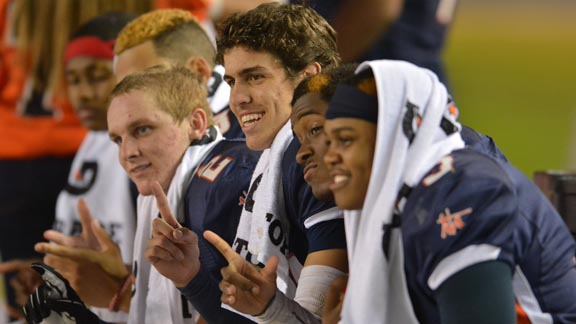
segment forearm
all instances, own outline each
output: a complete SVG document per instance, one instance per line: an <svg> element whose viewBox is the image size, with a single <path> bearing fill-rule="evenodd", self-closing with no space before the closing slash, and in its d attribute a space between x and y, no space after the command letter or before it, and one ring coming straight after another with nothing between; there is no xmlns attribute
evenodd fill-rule
<svg viewBox="0 0 576 324"><path fill-rule="evenodd" d="M263 324L279 323L290 324L316 324L321 323L321 319L295 301L287 297L282 292L277 291L271 303L263 314L256 316L258 323Z"/></svg>
<svg viewBox="0 0 576 324"><path fill-rule="evenodd" d="M238 314L221 307L221 294L216 281L212 278L202 268L200 271L189 284L184 287L179 289L184 296L193 304L195 308L202 316L206 322L211 324L224 323L236 323L241 324L254 322Z"/></svg>
<svg viewBox="0 0 576 324"><path fill-rule="evenodd" d="M275 295L274 299L263 314L257 317L259 323L265 324L269 323L308 324L320 323L327 292L333 281L337 278L345 275L345 273L333 267L320 265L308 265L303 268L300 276L295 298L291 300L279 291Z"/></svg>
<svg viewBox="0 0 576 324"><path fill-rule="evenodd" d="M516 319L511 270L505 263L497 261L490 261L474 265L457 273L448 279L437 290L436 297L442 324L449 324L466 323L473 324L496 323L516 323Z"/></svg>

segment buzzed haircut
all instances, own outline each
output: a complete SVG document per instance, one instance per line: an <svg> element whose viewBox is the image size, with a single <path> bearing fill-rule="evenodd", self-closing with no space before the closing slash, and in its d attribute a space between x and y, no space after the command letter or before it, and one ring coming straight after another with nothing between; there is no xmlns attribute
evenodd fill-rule
<svg viewBox="0 0 576 324"><path fill-rule="evenodd" d="M214 126L213 116L207 100L207 90L200 76L182 66L174 66L169 68L162 66L153 66L153 67L128 75L119 83L115 87L110 96L111 100L136 90L143 91L151 96L158 107L172 116L176 122L181 122L195 110L199 108L205 111L208 121L207 127Z"/></svg>
<svg viewBox="0 0 576 324"><path fill-rule="evenodd" d="M116 42L115 54L118 55L127 50L143 43L149 40L152 41L154 49L157 55L161 57L169 60L176 64L184 65L190 57L199 56L204 58L210 65L214 65L215 50L214 45L204 28L192 14L188 11L177 9L160 9L142 15L137 18L126 26L119 35Z"/></svg>
<svg viewBox="0 0 576 324"><path fill-rule="evenodd" d="M250 11L235 14L226 19L220 26L217 41L217 51L216 61L220 64L224 63L224 54L229 50L236 47L243 47L250 50L269 52L281 61L289 76L294 77L310 63L317 62L324 68L339 64L341 60L337 50L336 39L336 33L326 20L311 8L294 4L282 4L273 2L262 4Z"/></svg>

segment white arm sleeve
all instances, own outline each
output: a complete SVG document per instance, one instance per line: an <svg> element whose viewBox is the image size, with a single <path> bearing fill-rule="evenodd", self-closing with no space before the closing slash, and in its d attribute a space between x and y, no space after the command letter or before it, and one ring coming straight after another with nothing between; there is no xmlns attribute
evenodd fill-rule
<svg viewBox="0 0 576 324"><path fill-rule="evenodd" d="M274 299L263 314L257 316L258 323L265 324L279 323L294 324L314 324L321 323L321 317L327 290L335 279L341 276L345 275L345 273L329 266L311 265L303 268L300 276L296 293L295 299L291 300L279 291L277 291Z"/></svg>

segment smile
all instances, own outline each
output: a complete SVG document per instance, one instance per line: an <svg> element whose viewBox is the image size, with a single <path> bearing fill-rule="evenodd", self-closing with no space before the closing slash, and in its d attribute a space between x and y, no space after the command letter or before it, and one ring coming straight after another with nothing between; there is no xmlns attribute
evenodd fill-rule
<svg viewBox="0 0 576 324"><path fill-rule="evenodd" d="M249 127L253 125L259 121L263 117L264 113L255 113L251 114L248 114L241 116L241 121L242 127Z"/></svg>
<svg viewBox="0 0 576 324"><path fill-rule="evenodd" d="M349 175L335 174L337 175L332 175L332 182L330 185L330 189L334 191L334 190L338 190L343 188L344 187L349 183L350 177Z"/></svg>

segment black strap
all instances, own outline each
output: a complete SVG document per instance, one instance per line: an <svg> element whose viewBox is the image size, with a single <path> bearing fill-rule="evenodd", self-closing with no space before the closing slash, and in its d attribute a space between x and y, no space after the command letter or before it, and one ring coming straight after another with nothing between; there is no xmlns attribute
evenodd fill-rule
<svg viewBox="0 0 576 324"><path fill-rule="evenodd" d="M386 257L388 260L389 254L390 242L392 229L396 228L401 226L401 208L400 203L408 197L412 191L412 187L408 186L407 184L403 184L397 196L395 204L391 223L385 224L383 226L383 232L382 247Z"/></svg>

